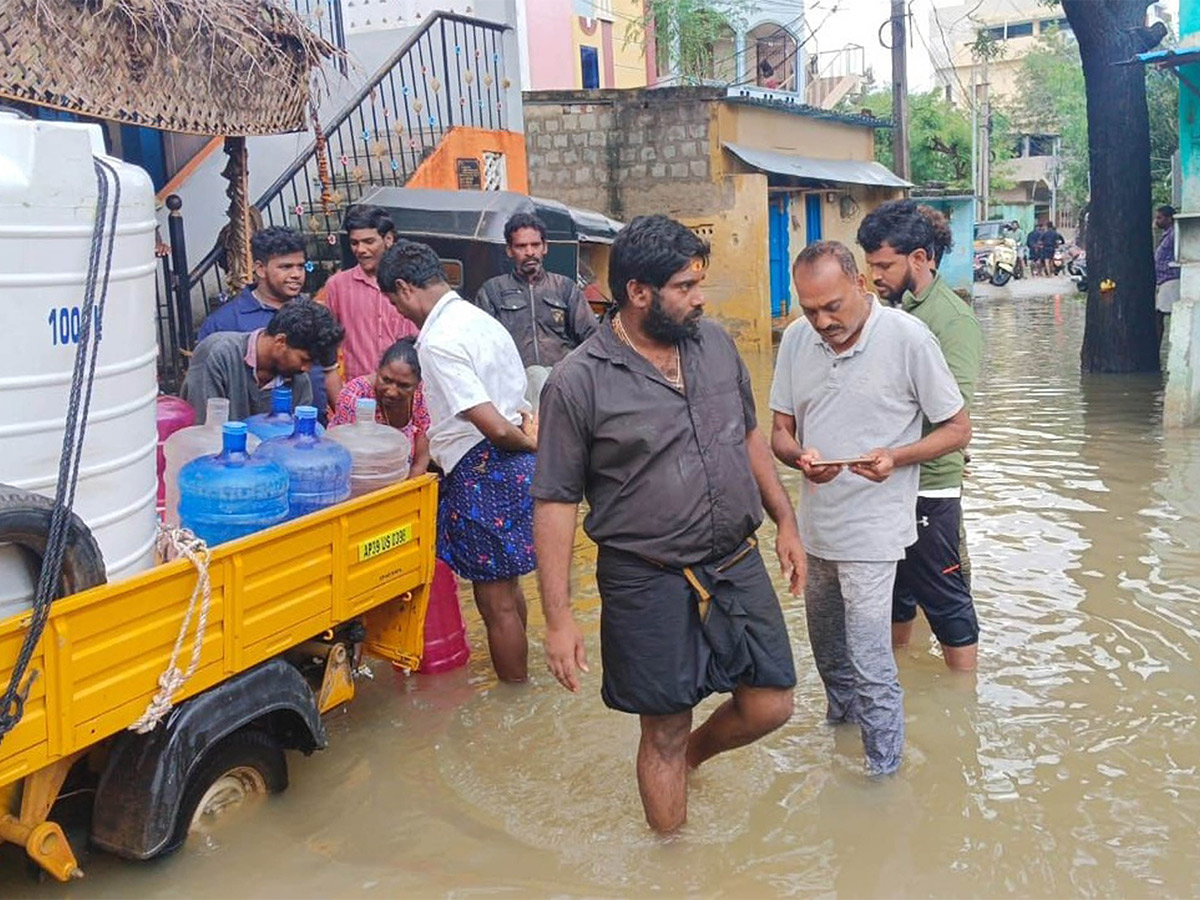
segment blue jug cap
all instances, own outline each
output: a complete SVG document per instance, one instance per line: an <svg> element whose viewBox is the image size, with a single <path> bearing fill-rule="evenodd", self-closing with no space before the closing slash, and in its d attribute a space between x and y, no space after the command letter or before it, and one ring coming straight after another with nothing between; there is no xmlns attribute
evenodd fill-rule
<svg viewBox="0 0 1200 900"><path fill-rule="evenodd" d="M317 419L318 409L314 406L302 405L295 408L295 416L299 419Z"/></svg>
<svg viewBox="0 0 1200 900"><path fill-rule="evenodd" d="M279 412L291 413L293 393L291 388L286 386L276 386L272 391L272 413Z"/></svg>
<svg viewBox="0 0 1200 900"><path fill-rule="evenodd" d="M248 429L245 423L240 421L231 421L223 424L222 429L223 434L233 436L246 434Z"/></svg>

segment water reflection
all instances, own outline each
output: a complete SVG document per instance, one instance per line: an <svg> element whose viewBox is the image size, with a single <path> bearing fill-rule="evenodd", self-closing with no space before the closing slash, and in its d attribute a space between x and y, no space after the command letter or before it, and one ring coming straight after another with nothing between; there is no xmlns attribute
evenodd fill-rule
<svg viewBox="0 0 1200 900"><path fill-rule="evenodd" d="M332 748L309 759L293 758L290 791L160 864L128 864L99 854L85 860L85 883L32 886L13 853L0 856L0 894L52 897L153 896L677 896L934 896L1193 895L1200 891L1197 700L1200 630L1200 484L1200 432L1162 433L1159 384L1145 379L1078 376L1083 301L985 299L976 305L989 343L965 503L983 637L979 675L965 679L946 670L926 629L900 661L910 745L900 776L875 783L863 777L858 732L822 725L824 699L805 636L802 600L784 596L800 676L795 717L785 729L756 746L719 758L695 776L689 829L671 843L651 838L641 822L633 768L637 723L604 708L599 698L598 604L589 566L577 580L580 616L594 668L581 695L568 695L544 673L525 689L498 685L489 671L480 623L472 617L473 661L467 669L441 676L403 679L381 665L353 705L329 718ZM749 361L762 403L772 363L765 357ZM576 558L587 564L593 551L581 541Z"/></svg>

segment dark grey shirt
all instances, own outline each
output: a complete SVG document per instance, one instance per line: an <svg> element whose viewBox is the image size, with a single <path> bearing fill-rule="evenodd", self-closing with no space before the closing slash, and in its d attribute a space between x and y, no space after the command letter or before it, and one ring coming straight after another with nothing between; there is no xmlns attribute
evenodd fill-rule
<svg viewBox="0 0 1200 900"><path fill-rule="evenodd" d="M596 318L574 281L558 273L544 272L537 280L530 282L510 273L489 279L481 288L476 298L476 304L502 323L515 342L524 366L554 366L596 330Z"/></svg>
<svg viewBox="0 0 1200 900"><path fill-rule="evenodd" d="M731 338L716 323L701 319L698 339L683 342L681 353L686 394L675 391L657 369L617 338L608 321L552 372L541 399L537 469L530 494L540 500L575 503L586 497L591 508L584 522L585 531L598 544L631 552L669 566L680 567L728 555L762 522L762 502L746 448L746 435L757 426L750 376Z"/></svg>
<svg viewBox="0 0 1200 900"><path fill-rule="evenodd" d="M270 412L272 389L279 384L292 387L293 407L312 404L313 395L309 375L301 373L288 379L277 377L264 386L258 385L254 368L247 360L250 341L257 339L259 330L248 334L237 332L216 332L201 340L194 350L180 394L195 408L197 424L204 424L208 399L213 396L230 400L229 421L241 421L251 415Z"/></svg>

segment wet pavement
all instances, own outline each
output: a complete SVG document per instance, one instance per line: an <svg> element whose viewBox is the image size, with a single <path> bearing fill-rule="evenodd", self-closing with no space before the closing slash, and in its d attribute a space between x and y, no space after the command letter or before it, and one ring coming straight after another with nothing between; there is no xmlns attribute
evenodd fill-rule
<svg viewBox="0 0 1200 900"><path fill-rule="evenodd" d="M594 669L579 695L568 695L545 673L535 647L534 683L519 689L496 684L489 671L478 618L471 616L472 662L457 673L403 678L380 664L353 704L327 718L332 746L310 758L291 756L292 786L161 862L129 863L96 853L85 856L86 880L66 886L30 882L13 854L0 855L0 896L74 897L715 896L1190 896L1200 891L1200 738L1196 718L1200 630L1200 432L1162 432L1158 378L1079 375L1084 302L1064 280L1027 279L1006 290L984 289L975 303L988 343L965 501L982 635L979 674L968 678L947 672L926 629L901 659L909 741L906 761L898 777L872 781L863 775L858 734L822 725L824 701L805 635L802 599L783 597L800 676L795 717L771 738L708 763L693 779L690 822L682 836L663 843L644 827L634 778L635 720L606 710L599 698L598 606L586 541L579 544L578 608ZM762 405L772 365L765 356L748 360ZM530 627L536 641L542 620L535 610Z"/></svg>

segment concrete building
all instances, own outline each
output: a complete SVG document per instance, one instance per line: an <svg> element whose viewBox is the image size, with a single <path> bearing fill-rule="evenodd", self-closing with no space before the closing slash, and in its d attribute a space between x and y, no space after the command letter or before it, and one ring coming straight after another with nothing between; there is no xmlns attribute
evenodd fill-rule
<svg viewBox="0 0 1200 900"><path fill-rule="evenodd" d="M1048 7L1039 0L984 0L950 6L934 7L930 16L931 46L934 56L936 84L950 101L962 107L970 107L972 87L988 82L993 101L1015 97L1017 90L1017 77L1023 58L1036 44L1039 36L1060 32L1069 32L1070 26L1059 7ZM1002 46L1003 54L986 64L974 56L971 48L981 33Z"/></svg>
<svg viewBox="0 0 1200 900"><path fill-rule="evenodd" d="M672 50L658 42L652 29L643 29L643 0L516 0L516 25L524 70L522 84L524 90L625 89L699 82L743 86L804 97L808 81L808 45L804 40L804 4L798 0L762 0L748 5L744 18L718 36L713 45L707 70L682 76ZM826 95L840 85L848 63L830 58L822 62L832 83L823 87Z"/></svg>
<svg viewBox="0 0 1200 900"><path fill-rule="evenodd" d="M874 160L874 131L888 123L867 117L837 115L796 102L764 97L754 91L701 86L624 91L540 91L525 94L525 126L531 193L606 213L621 221L647 212L675 215L712 243L714 251L706 288L710 311L723 321L742 346L753 350L770 346L772 318L791 312L790 257L808 242L824 238L841 240L852 247L861 218L881 203L901 195L907 185ZM607 273L596 273L604 284Z"/></svg>
<svg viewBox="0 0 1200 900"><path fill-rule="evenodd" d="M1176 255L1181 267L1180 299L1175 303L1170 322L1166 389L1164 401L1164 423L1170 427L1194 425L1200 418L1200 136L1193 125L1200 117L1200 97L1193 86L1200 84L1200 4L1185 2L1180 4L1179 39L1174 65L1183 84L1179 92L1179 165L1181 176L1181 193L1176 223Z"/></svg>

